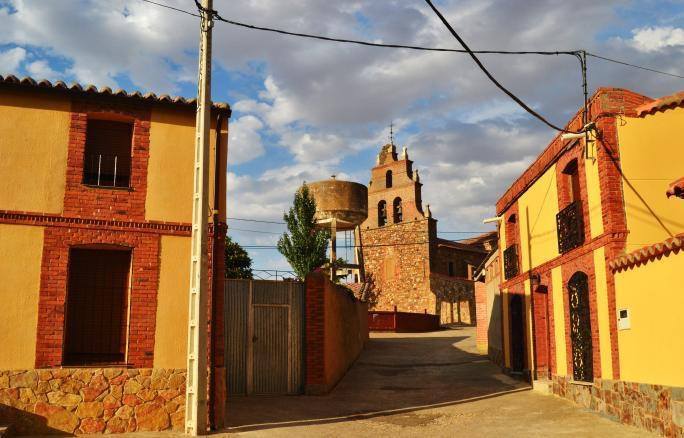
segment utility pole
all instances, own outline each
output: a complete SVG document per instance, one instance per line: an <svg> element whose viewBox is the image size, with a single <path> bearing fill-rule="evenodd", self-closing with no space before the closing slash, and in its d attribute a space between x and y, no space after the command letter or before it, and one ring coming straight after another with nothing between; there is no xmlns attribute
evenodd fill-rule
<svg viewBox="0 0 684 438"><path fill-rule="evenodd" d="M201 0L201 29L199 51L198 87L194 165L190 276L188 322L187 367L185 425L185 433L194 436L207 434L207 310L208 299L207 292L208 284L207 245L209 204L208 199L209 165L210 152L209 139L211 103L211 36L213 23L212 8L212 0Z"/></svg>

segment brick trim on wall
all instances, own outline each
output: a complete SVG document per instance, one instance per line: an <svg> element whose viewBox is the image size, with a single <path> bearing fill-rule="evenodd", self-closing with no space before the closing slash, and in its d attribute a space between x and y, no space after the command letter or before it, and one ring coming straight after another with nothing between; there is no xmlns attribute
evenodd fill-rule
<svg viewBox="0 0 684 438"><path fill-rule="evenodd" d="M586 274L588 278L591 331L592 335L592 351L593 373L594 378L601 378L601 365L600 344L598 320L597 293L595 271L593 253L588 253L575 259L571 262L562 265L561 270L563 289L563 298L565 318L566 323L565 340L567 350L568 375L572 375L574 368L572 362L572 344L570 332L569 297L569 293L567 285L571 277L577 272L582 272Z"/></svg>
<svg viewBox="0 0 684 438"><path fill-rule="evenodd" d="M36 368L58 367L62 365L63 353L69 258L69 248L76 246L100 245L105 244L131 248L131 279L128 293L129 299L128 340L127 363L138 368L150 368L153 364L154 340L156 321L157 295L159 279L160 236L141 233L99 230L72 229L59 227L46 227L44 233L44 244L42 262L37 331L36 352Z"/></svg>
<svg viewBox="0 0 684 438"><path fill-rule="evenodd" d="M72 111L70 121L65 194L64 199L64 214L70 216L120 220L131 220L144 221L147 186L147 175L149 152L150 109L147 105L121 102L111 102L103 103L97 99L74 99L72 103ZM83 170L88 118L100 119L111 117L132 121L133 127L131 154L130 188L107 188L91 187L83 184Z"/></svg>
<svg viewBox="0 0 684 438"><path fill-rule="evenodd" d="M305 391L307 394L314 393L324 393L326 388L325 369L325 320L324 313L325 309L324 296L324 287L325 280L323 275L310 274L306 276L305 285L305 355Z"/></svg>

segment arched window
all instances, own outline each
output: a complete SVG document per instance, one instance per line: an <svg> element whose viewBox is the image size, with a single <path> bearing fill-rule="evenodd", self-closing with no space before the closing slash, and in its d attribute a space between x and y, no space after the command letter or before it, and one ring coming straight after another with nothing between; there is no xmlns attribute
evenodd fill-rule
<svg viewBox="0 0 684 438"><path fill-rule="evenodd" d="M386 188L391 188L393 184L392 173L392 171L387 169L385 177L386 181Z"/></svg>
<svg viewBox="0 0 684 438"><path fill-rule="evenodd" d="M590 313L589 293L588 276L583 272L575 272L568 282L568 286L570 325L572 352L573 378L577 381L593 382L593 360L592 335Z"/></svg>
<svg viewBox="0 0 684 438"><path fill-rule="evenodd" d="M394 199L393 204L393 221L394 223L398 223L402 222L403 218L402 206L401 201L402 203L401 198L398 197Z"/></svg>
<svg viewBox="0 0 684 438"><path fill-rule="evenodd" d="M387 221L387 212L386 201L383 200L378 203L378 226L382 226L386 225Z"/></svg>

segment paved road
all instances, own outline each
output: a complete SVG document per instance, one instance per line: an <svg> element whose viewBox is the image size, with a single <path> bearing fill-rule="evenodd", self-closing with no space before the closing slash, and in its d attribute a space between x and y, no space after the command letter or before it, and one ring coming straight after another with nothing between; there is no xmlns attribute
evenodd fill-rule
<svg viewBox="0 0 684 438"><path fill-rule="evenodd" d="M564 399L531 391L527 386L500 373L499 369L476 352L472 327L419 334L374 334L360 358L336 388L326 396L257 397L231 399L228 406L230 426L227 433L248 437L315 437L356 436L393 437L490 437L494 436L523 437L571 436L576 437L630 437L653 436L631 427L622 425L579 408Z"/></svg>
<svg viewBox="0 0 684 438"><path fill-rule="evenodd" d="M246 397L231 399L228 404L230 428L215 436L235 437L419 437L423 438L442 437L654 437L633 427L622 425L577 407L566 400L532 391L527 386L500 373L499 369L476 352L472 327L420 334L374 334L358 361L335 389L325 396ZM170 438L184 435L168 433L136 433L124 435L137 438Z"/></svg>

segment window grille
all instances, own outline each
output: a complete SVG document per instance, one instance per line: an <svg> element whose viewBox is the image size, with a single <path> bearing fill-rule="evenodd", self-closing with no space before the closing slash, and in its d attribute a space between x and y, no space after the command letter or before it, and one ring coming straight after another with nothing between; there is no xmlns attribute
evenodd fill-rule
<svg viewBox="0 0 684 438"><path fill-rule="evenodd" d="M518 265L518 258L516 245L511 245L505 250L503 254L504 258L504 270L505 278L508 279L512 278L518 275L519 270Z"/></svg>
<svg viewBox="0 0 684 438"><path fill-rule="evenodd" d="M580 246L584 243L584 227L582 213L581 201L574 201L556 215L557 223L558 249L561 254Z"/></svg>
<svg viewBox="0 0 684 438"><path fill-rule="evenodd" d="M132 125L128 123L103 120L88 120L83 172L83 184L101 187L130 187L132 133Z"/></svg>

